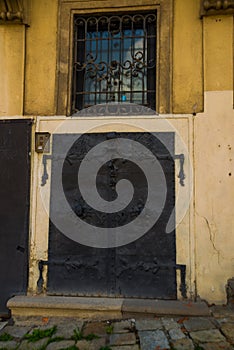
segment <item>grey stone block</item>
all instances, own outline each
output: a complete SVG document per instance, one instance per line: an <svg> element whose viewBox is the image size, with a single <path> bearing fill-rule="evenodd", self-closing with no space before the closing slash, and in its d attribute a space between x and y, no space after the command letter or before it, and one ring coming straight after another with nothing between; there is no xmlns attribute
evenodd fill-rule
<svg viewBox="0 0 234 350"><path fill-rule="evenodd" d="M106 339L104 338L99 338L101 339L96 339L91 341L83 340L81 340L76 343L76 347L80 350L100 350L100 348L105 346L106 344Z"/></svg>
<svg viewBox="0 0 234 350"><path fill-rule="evenodd" d="M233 350L233 348L229 343L225 342L220 342L222 343L210 343L202 344L203 349L206 350Z"/></svg>
<svg viewBox="0 0 234 350"><path fill-rule="evenodd" d="M177 323L175 319L171 318L162 318L162 323L166 330L169 331L171 329L180 329L180 325Z"/></svg>
<svg viewBox="0 0 234 350"><path fill-rule="evenodd" d="M90 343L86 340L81 340L77 341L76 345L79 350L89 350L89 347Z"/></svg>
<svg viewBox="0 0 234 350"><path fill-rule="evenodd" d="M193 350L194 348L193 341L192 343L191 339L186 338L177 340L171 342L171 346L172 345L174 349L179 350Z"/></svg>
<svg viewBox="0 0 234 350"><path fill-rule="evenodd" d="M221 328L221 329L223 333L230 342L234 344L234 323L228 323L224 324Z"/></svg>
<svg viewBox="0 0 234 350"><path fill-rule="evenodd" d="M99 338L101 339L96 339L90 342L89 346L89 350L100 350L100 348L105 346L106 344L106 339L104 338Z"/></svg>
<svg viewBox="0 0 234 350"><path fill-rule="evenodd" d="M222 318L228 320L232 320L234 323L234 314L233 309L227 306L228 307L222 307L224 306L217 305L212 307L212 313L214 317L218 319Z"/></svg>
<svg viewBox="0 0 234 350"><path fill-rule="evenodd" d="M197 302L173 300L161 300L139 299L123 299L122 312L125 313L137 313L163 315L180 315L185 316L183 315L194 316L210 316L210 310L205 302Z"/></svg>
<svg viewBox="0 0 234 350"><path fill-rule="evenodd" d="M190 332L190 335L192 339L196 342L200 343L213 342L221 342L225 341L225 339L223 335L221 334L219 330L215 329L210 329L212 330L201 330L203 331Z"/></svg>
<svg viewBox="0 0 234 350"><path fill-rule="evenodd" d="M25 327L17 326L7 326L1 330L0 333L1 334L5 333L9 334L15 338L21 338L33 328L30 326Z"/></svg>
<svg viewBox="0 0 234 350"><path fill-rule="evenodd" d="M5 341L7 342L0 341L0 349L5 349L9 350L7 349L12 350L10 349L14 350L13 349L15 350L17 348L18 344L16 341Z"/></svg>
<svg viewBox="0 0 234 350"><path fill-rule="evenodd" d="M169 346L168 340L166 336L163 331L159 330L155 330L157 331L142 331L138 332L138 333L140 340L140 344L141 350L145 350L166 349L170 349L170 344Z"/></svg>
<svg viewBox="0 0 234 350"><path fill-rule="evenodd" d="M0 322L0 331L9 323L7 322Z"/></svg>
<svg viewBox="0 0 234 350"><path fill-rule="evenodd" d="M107 330L108 324L105 322L100 322L96 321L98 322L90 322L85 325L84 328L83 332L84 336L86 336L90 334L94 334L100 336L105 335L107 334Z"/></svg>
<svg viewBox="0 0 234 350"><path fill-rule="evenodd" d="M18 349L16 350L38 350L42 348L42 347L46 345L49 339L50 338L44 338L42 339L41 339L36 342L28 342L28 340L23 340L20 345Z"/></svg>
<svg viewBox="0 0 234 350"><path fill-rule="evenodd" d="M182 330L177 328L175 329L170 329L169 331L169 335L172 340L177 340L185 338L185 334L181 331Z"/></svg>
<svg viewBox="0 0 234 350"><path fill-rule="evenodd" d="M136 329L139 331L151 330L162 329L162 323L160 319L145 319L141 320L136 320Z"/></svg>
<svg viewBox="0 0 234 350"><path fill-rule="evenodd" d="M116 346L111 349L115 350L139 350L139 346L137 345L128 345L126 346Z"/></svg>
<svg viewBox="0 0 234 350"><path fill-rule="evenodd" d="M216 328L214 324L207 318L204 318L199 317L195 318L189 318L189 319L184 321L183 323L186 329L189 331L207 330Z"/></svg>
<svg viewBox="0 0 234 350"><path fill-rule="evenodd" d="M71 339L71 338L74 334L74 330L77 329L81 330L83 325L83 322L81 321L77 321L73 323L60 323L56 326L57 328L56 332L54 336L55 337L62 337L65 339Z"/></svg>
<svg viewBox="0 0 234 350"><path fill-rule="evenodd" d="M48 345L46 349L47 350L56 350L65 349L70 347L76 344L74 343L76 342L69 340L71 341L67 340L62 340L64 341L53 342Z"/></svg>
<svg viewBox="0 0 234 350"><path fill-rule="evenodd" d="M123 345L134 345L136 342L136 337L134 333L123 333L121 334L112 334L110 337L110 345L114 345L118 346Z"/></svg>
<svg viewBox="0 0 234 350"><path fill-rule="evenodd" d="M131 321L129 320L122 320L124 321L116 322L113 324L113 332L116 333L126 333L130 331L132 327Z"/></svg>

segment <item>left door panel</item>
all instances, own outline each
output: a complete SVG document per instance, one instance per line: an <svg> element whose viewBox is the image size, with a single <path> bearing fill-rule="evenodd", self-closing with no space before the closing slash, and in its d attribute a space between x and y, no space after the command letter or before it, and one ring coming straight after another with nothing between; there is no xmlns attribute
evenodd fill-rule
<svg viewBox="0 0 234 350"><path fill-rule="evenodd" d="M14 295L26 294L28 279L28 243L29 221L30 191L30 161L31 139L31 130L32 120L0 120L0 315L7 315L8 311L6 305L8 299Z"/></svg>

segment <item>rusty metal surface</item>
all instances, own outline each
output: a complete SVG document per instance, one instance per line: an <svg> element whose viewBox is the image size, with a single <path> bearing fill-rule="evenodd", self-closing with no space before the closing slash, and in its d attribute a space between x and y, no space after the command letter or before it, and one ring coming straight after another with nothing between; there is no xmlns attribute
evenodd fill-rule
<svg viewBox="0 0 234 350"><path fill-rule="evenodd" d="M123 210L116 213L105 213L96 211L87 204L82 197L77 186L77 172L84 156L93 146L109 138L121 137L131 139L141 143L151 150L160 163L165 175L167 184L167 193L165 206L159 219L147 233L137 240L124 246L115 248L94 248L82 245L68 238L56 228L54 224L50 221L49 242L48 279L48 294L59 295L118 296L144 298L177 299L176 274L176 257L175 230L170 233L166 233L166 226L170 217L175 204L174 137L174 133L167 133L157 133L165 138L169 150L155 137L148 133L113 133L112 135L103 133L82 135L70 150L64 163L63 174L63 186L66 198L74 212L83 220L92 225L99 227L118 227L131 221L139 215L143 208L147 195L147 181L143 172L134 163L120 158L112 160L101 167L97 177L97 187L100 195L107 200L114 200L116 195L115 186L120 179L129 179L134 187L134 196L129 205ZM57 151L53 146L52 165L52 201L53 197L53 177L57 175L56 160L53 156ZM66 135L54 135L58 140Z"/></svg>
<svg viewBox="0 0 234 350"><path fill-rule="evenodd" d="M0 314L7 314L6 302L11 296L26 293L28 273L28 232L30 176L30 160L31 124L31 120L1 120L0 123L0 223L1 221L0 230Z"/></svg>

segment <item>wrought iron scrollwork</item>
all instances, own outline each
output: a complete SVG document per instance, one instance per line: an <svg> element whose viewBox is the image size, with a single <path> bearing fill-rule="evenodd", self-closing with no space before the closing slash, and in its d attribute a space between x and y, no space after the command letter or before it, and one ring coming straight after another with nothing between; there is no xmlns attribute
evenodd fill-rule
<svg viewBox="0 0 234 350"><path fill-rule="evenodd" d="M83 17L79 16L75 17L75 39L74 70L73 83L74 87L73 94L73 112L100 103L128 101L148 106L154 109L155 105L155 85L156 63L156 13L145 13L147 14L102 16Z"/></svg>

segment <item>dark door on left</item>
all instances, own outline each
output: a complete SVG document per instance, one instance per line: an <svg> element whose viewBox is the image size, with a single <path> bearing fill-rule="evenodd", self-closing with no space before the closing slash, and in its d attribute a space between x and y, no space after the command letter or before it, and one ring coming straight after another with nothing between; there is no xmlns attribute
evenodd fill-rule
<svg viewBox="0 0 234 350"><path fill-rule="evenodd" d="M31 120L1 120L0 123L0 315L6 315L8 312L6 305L7 300L14 295L26 293L28 277L28 243L29 213L30 169L31 126Z"/></svg>

